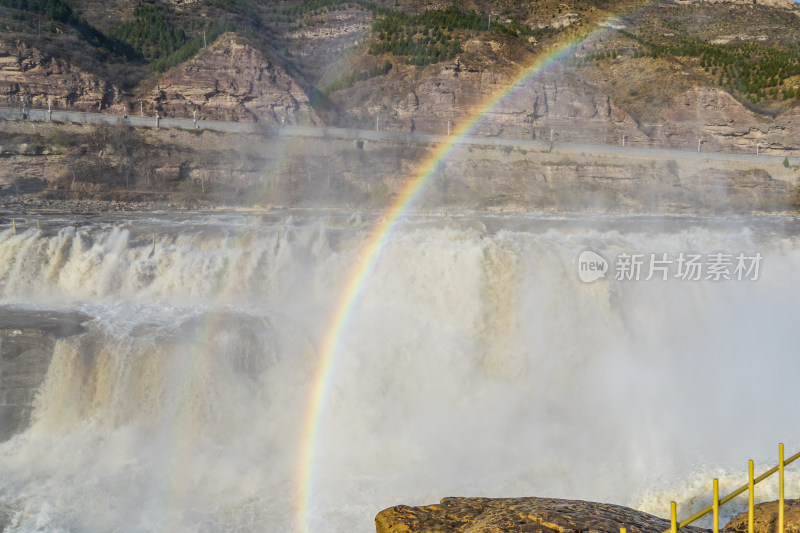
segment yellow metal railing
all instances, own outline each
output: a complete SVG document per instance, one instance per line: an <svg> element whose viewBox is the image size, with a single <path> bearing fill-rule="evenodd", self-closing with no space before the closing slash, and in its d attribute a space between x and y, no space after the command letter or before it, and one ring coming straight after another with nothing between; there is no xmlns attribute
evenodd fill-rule
<svg viewBox="0 0 800 533"><path fill-rule="evenodd" d="M671 501L671 525L670 532L674 533L709 513L713 512L713 533L719 533L719 507L746 491L749 491L748 506L748 533L753 533L754 507L754 486L777 472L779 473L778 533L785 533L784 522L784 472L785 466L800 458L800 452L784 460L784 446L781 442L779 446L779 460L778 465L768 470L756 478L753 477L754 473L753 461L749 460L748 477L748 483L720 499L718 479L713 479L713 504L679 523L677 521L677 505Z"/></svg>
<svg viewBox="0 0 800 533"><path fill-rule="evenodd" d="M784 460L784 445L782 442L779 446L779 460L778 465L768 470L759 476L754 478L754 464L752 460L749 461L748 476L748 483L720 499L718 479L713 479L713 500L712 505L696 513L690 517L680 522L677 519L677 503L673 501L670 504L671 528L663 533L677 533L679 529L684 528L709 513L713 513L713 533L719 533L720 529L719 522L719 510L722 505L730 501L744 492L748 490L748 533L754 533L754 527L755 485L766 479L776 472L779 473L778 527L776 533L785 533L784 514L785 507L784 490L784 472L785 466L800 458L800 452ZM619 533L626 533L626 528L621 528Z"/></svg>

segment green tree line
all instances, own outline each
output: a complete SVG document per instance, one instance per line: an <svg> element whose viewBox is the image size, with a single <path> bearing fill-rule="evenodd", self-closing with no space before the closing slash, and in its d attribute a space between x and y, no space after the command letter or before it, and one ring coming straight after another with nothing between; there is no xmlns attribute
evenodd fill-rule
<svg viewBox="0 0 800 533"><path fill-rule="evenodd" d="M128 58L134 57L135 53L129 46L113 38L107 36L95 28L78 13L67 0L0 0L0 6L17 10L21 13L32 13L47 17L53 21L62 23L75 29L82 38L94 46L103 48L115 54Z"/></svg>
<svg viewBox="0 0 800 533"><path fill-rule="evenodd" d="M134 10L134 20L116 27L111 32L111 36L129 45L139 54L150 63L164 56L172 54L186 42L186 36L183 30L174 28L155 6L150 4L139 3Z"/></svg>
<svg viewBox="0 0 800 533"><path fill-rule="evenodd" d="M74 22L76 18L71 5L66 0L0 0L0 5L10 8L32 13L42 14L55 21L66 23Z"/></svg>
<svg viewBox="0 0 800 533"><path fill-rule="evenodd" d="M236 31L237 27L234 23L217 20L206 26L205 30L192 39L187 41L173 52L162 57L153 63L153 69L158 72L162 72L174 66L187 60L197 54L204 44L204 42L210 44L220 35L226 32Z"/></svg>
<svg viewBox="0 0 800 533"><path fill-rule="evenodd" d="M452 59L463 51L459 36L473 36L488 32L509 35L513 37L526 38L530 35L540 39L551 33L552 30L535 30L513 21L502 23L474 10L464 11L454 7L444 9L431 9L414 15L394 10L385 9L379 10L380 19L375 22L372 29L373 39L368 52L375 55L385 53L406 57L405 63L417 65L426 65Z"/></svg>
<svg viewBox="0 0 800 533"><path fill-rule="evenodd" d="M231 13L237 13L243 15L249 19L250 23L256 26L260 26L260 11L257 5L259 3L263 3L263 0L260 2L255 2L251 0L214 0L213 5Z"/></svg>
<svg viewBox="0 0 800 533"><path fill-rule="evenodd" d="M521 24L509 17L504 22L474 10L462 10L456 7L441 9L429 9L416 14L411 14L392 8L382 7L369 0L307 0L288 6L279 6L275 0L262 0L268 13L272 13L270 21L292 23L292 30L317 24L311 17L328 11L359 8L370 12L378 19L373 25L369 53L374 55L388 53L403 57L407 64L425 65L454 58L462 51L460 36L473 36L487 32L503 34L526 39L530 36L541 39L558 31L551 28L533 29Z"/></svg>
<svg viewBox="0 0 800 533"><path fill-rule="evenodd" d="M328 96L336 91L348 88L352 86L358 81L362 81L377 77L382 75L386 75L392 68L392 63L387 61L382 65L377 65L367 70L355 72L345 75L335 79L325 86L322 90L323 96Z"/></svg>
<svg viewBox="0 0 800 533"><path fill-rule="evenodd" d="M786 99L800 97L794 89L782 87L786 79L800 74L800 49L796 46L786 49L779 49L752 42L714 44L691 37L677 37L670 41L659 40L629 33L625 34L647 47L635 53L635 57L648 57L655 58L666 56L699 58L701 67L715 78L717 84L756 103L768 97Z"/></svg>
<svg viewBox="0 0 800 533"><path fill-rule="evenodd" d="M610 50L605 50L589 53L582 56L573 56L567 59L567 64L570 65L582 66L591 61L601 61L607 59L617 59L620 54L615 48Z"/></svg>

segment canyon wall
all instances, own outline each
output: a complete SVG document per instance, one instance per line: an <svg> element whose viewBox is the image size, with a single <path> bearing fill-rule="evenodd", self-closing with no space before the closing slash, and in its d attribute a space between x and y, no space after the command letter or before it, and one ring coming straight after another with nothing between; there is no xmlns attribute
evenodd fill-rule
<svg viewBox="0 0 800 533"><path fill-rule="evenodd" d="M189 194L219 202L242 203L253 206L380 208L392 202L408 182L427 170L425 163L440 146L409 141L361 141L281 135L229 134L200 130L176 130L29 122L4 120L4 129L15 128L17 132L0 135L0 154L5 164L0 167L0 194L11 196L26 193L54 194L58 192L113 197L113 191ZM556 144L531 150L531 145L499 146L476 144L455 146L434 172L426 174L426 185L417 205L422 209L544 209L675 212L718 211L780 211L792 208L796 198L800 168L774 157L746 160L685 157L669 152L590 153Z"/></svg>

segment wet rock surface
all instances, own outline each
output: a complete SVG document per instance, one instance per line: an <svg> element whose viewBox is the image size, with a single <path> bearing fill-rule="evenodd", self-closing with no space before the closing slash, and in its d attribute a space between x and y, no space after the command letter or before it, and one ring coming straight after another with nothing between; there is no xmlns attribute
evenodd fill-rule
<svg viewBox="0 0 800 533"><path fill-rule="evenodd" d="M29 424L36 393L45 377L52 357L55 344L58 339L82 333L85 329L83 325L91 317L77 312L37 311L6 307L0 307L0 441L6 440L24 428ZM0 510L0 527L3 523L2 509Z"/></svg>
<svg viewBox="0 0 800 533"><path fill-rule="evenodd" d="M27 330L38 331L56 338L62 338L82 333L85 331L84 323L91 319L90 316L77 312L66 312L31 310L25 310L0 306L0 331L4 335L13 337L18 334L7 332L13 332ZM8 352L4 349L3 354Z"/></svg>
<svg viewBox="0 0 800 533"><path fill-rule="evenodd" d="M375 518L377 533L451 532L456 533L520 533L524 532L547 533L618 533L623 526L630 533L662 533L670 527L669 521L622 506L581 501L531 497L518 498L445 498L438 504L419 507L400 505L381 511ZM687 533L698 533L707 531L696 527L688 527L681 530Z"/></svg>

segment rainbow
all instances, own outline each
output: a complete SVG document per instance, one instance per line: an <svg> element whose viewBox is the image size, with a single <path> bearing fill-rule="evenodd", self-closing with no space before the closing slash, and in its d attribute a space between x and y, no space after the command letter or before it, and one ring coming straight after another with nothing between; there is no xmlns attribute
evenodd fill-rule
<svg viewBox="0 0 800 533"><path fill-rule="evenodd" d="M315 458L320 425L324 412L325 402L334 374L334 365L340 341L345 333L354 308L389 236L404 214L414 203L424 189L430 178L435 175L441 164L476 126L482 117L498 106L502 101L525 85L548 67L565 57L578 45L599 32L622 15L618 13L593 29L561 43L546 53L539 55L501 90L485 99L466 120L459 125L451 135L433 149L421 165L420 170L407 181L400 191L395 202L386 211L370 234L361 256L346 285L334 310L331 321L321 345L319 361L313 378L307 415L304 421L297 480L300 499L295 519L298 531L309 533L311 521Z"/></svg>

